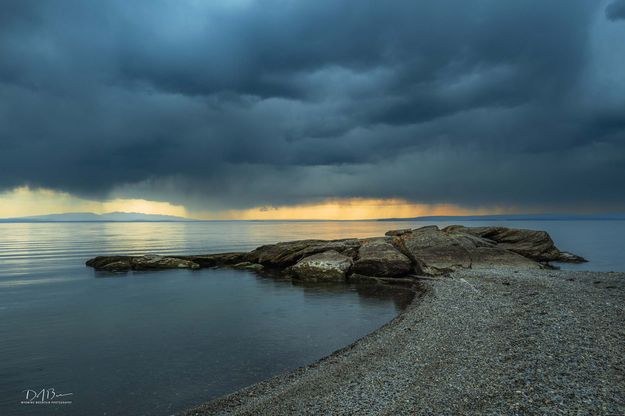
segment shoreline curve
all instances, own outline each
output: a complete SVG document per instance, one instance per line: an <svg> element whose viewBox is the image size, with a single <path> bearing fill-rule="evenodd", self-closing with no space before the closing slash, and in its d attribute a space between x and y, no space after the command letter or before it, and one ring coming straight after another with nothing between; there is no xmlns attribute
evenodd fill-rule
<svg viewBox="0 0 625 416"><path fill-rule="evenodd" d="M625 363L622 347L625 342L625 273L546 270L506 270L468 271L454 272L450 277L424 281L425 291L394 319L363 338L311 364L271 378L179 413L185 415L400 414L507 414L548 413L625 414L625 380L622 374Z"/></svg>

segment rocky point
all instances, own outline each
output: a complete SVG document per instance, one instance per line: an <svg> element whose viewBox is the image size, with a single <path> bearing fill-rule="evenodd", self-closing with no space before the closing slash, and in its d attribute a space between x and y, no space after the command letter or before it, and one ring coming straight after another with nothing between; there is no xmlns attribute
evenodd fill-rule
<svg viewBox="0 0 625 416"><path fill-rule="evenodd" d="M388 231L384 237L359 239L323 240L303 240L264 245L250 252L213 254L190 256L162 256L154 255L132 256L101 256L88 260L86 264L97 270L111 272L123 272L132 270L191 269L226 267L262 272L277 273L284 277L308 281L364 281L368 277L392 279L420 276L440 276L462 269L512 269L523 270L547 268L552 267L549 262L585 262L582 257L559 250L547 232L501 227L467 227L454 225L441 229L435 226Z"/></svg>

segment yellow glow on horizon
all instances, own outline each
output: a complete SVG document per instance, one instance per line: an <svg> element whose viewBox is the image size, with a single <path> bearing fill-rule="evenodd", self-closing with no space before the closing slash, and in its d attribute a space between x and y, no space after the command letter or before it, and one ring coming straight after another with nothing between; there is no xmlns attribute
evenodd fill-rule
<svg viewBox="0 0 625 416"><path fill-rule="evenodd" d="M174 205L167 202L159 202L140 199L118 199L102 202L103 212L128 212L148 214L170 215L183 217L187 217L187 212L184 206Z"/></svg>
<svg viewBox="0 0 625 416"><path fill-rule="evenodd" d="M291 206L271 207L258 207L253 209L228 211L222 218L227 219L254 220L294 220L298 219L315 220L353 220L391 218L402 218L437 215L472 215L504 213L510 211L501 208L491 209L468 209L452 204L421 204L411 203L401 199L368 199L352 198L350 199L333 200L320 203Z"/></svg>
<svg viewBox="0 0 625 416"><path fill-rule="evenodd" d="M90 212L98 214L110 212L131 212L149 214L171 215L197 219L214 220L358 220L388 218L405 218L421 216L498 214L514 212L509 208L492 207L480 209L468 209L454 204L423 204L413 203L400 199L367 199L355 198L330 200L317 203L274 207L257 207L249 209L222 211L196 211L188 212L184 206L163 202L152 201L141 199L126 199L118 198L105 201L96 201L79 198L68 193L42 189L31 189L27 187L20 187L0 194L0 218L5 218L75 212Z"/></svg>
<svg viewBox="0 0 625 416"><path fill-rule="evenodd" d="M20 187L0 194L0 218L6 218L76 212L89 212L99 214L110 212L127 212L181 216L188 216L185 207L164 202L151 201L140 199L115 199L107 201L96 201L79 198L68 193L42 189L31 189L27 187Z"/></svg>

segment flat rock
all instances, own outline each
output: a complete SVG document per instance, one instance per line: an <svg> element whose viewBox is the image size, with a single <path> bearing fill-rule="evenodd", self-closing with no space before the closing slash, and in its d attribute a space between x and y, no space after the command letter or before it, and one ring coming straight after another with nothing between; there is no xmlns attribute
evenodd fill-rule
<svg viewBox="0 0 625 416"><path fill-rule="evenodd" d="M437 246L424 248L414 251L416 256L415 259L417 272L427 275L435 276L447 274L460 269L467 269L471 267L472 262L470 254L468 250L460 246Z"/></svg>
<svg viewBox="0 0 625 416"><path fill-rule="evenodd" d="M253 263L257 263L272 267L278 267L285 268L293 265L303 258L316 254L332 250L352 258L355 256L361 243L359 239L345 239L341 240L304 240L280 243L262 246L254 250L248 254L246 260Z"/></svg>
<svg viewBox="0 0 625 416"><path fill-rule="evenodd" d="M91 259L86 262L86 266L92 267L97 270L112 271L123 271L131 269L131 256L98 256Z"/></svg>
<svg viewBox="0 0 625 416"><path fill-rule="evenodd" d="M478 247L492 247L493 243L474 236L461 233L441 231L435 225L417 229L394 238L394 243L404 254L410 258L415 265L416 272L429 275L442 275L460 269L467 269L471 267L472 260L469 251Z"/></svg>
<svg viewBox="0 0 625 416"><path fill-rule="evenodd" d="M122 272L127 271L132 269L130 259L125 260L120 260L109 262L104 264L100 267L95 269L97 270L113 272Z"/></svg>
<svg viewBox="0 0 625 416"><path fill-rule="evenodd" d="M467 233L464 228L449 227L442 230L435 226L426 226L395 237L395 243L414 262L416 271L419 273L436 276L450 273L457 270L466 269L505 268L532 269L540 269L541 265L530 259L509 250L499 247L496 241L483 237L479 234Z"/></svg>
<svg viewBox="0 0 625 416"><path fill-rule="evenodd" d="M202 255L182 256L175 256L175 258L191 261L198 264L203 268L214 267L219 267L235 265L241 263L246 262L247 260L248 253L242 252L232 252L230 253L222 253Z"/></svg>
<svg viewBox="0 0 625 416"><path fill-rule="evenodd" d="M543 231L520 229L515 229L504 227L466 227L457 225L445 228L443 231L453 233L453 232L473 235L485 239L493 241L497 244L497 247L511 251L539 262L559 261L570 262L582 262L586 261L582 257L561 251L557 249L553 241L547 232Z"/></svg>
<svg viewBox="0 0 625 416"><path fill-rule="evenodd" d="M313 281L328 281L345 282L347 273L352 266L353 262L352 258L344 255L334 250L316 254L303 258L290 268L291 272L300 280Z"/></svg>
<svg viewBox="0 0 625 416"><path fill-rule="evenodd" d="M192 261L174 257L167 257L156 255L145 255L143 256L102 256L89 260L86 264L96 269L96 270L118 272L132 270L176 269L199 269L200 265Z"/></svg>
<svg viewBox="0 0 625 416"><path fill-rule="evenodd" d="M368 276L391 277L404 276L412 271L412 263L410 259L393 246L391 239L381 238L368 239L363 241L358 251L357 259L354 263L352 271L359 274Z"/></svg>
<svg viewBox="0 0 625 416"><path fill-rule="evenodd" d="M174 257L165 257L157 255L144 255L146 256L132 257L131 262L133 270L167 269L177 268L180 269L199 269L200 265L192 261Z"/></svg>
<svg viewBox="0 0 625 416"><path fill-rule="evenodd" d="M469 255L471 259L471 269L478 270L499 270L503 269L528 270L541 269L545 267L539 263L514 252L504 249L496 247L479 247L469 250Z"/></svg>

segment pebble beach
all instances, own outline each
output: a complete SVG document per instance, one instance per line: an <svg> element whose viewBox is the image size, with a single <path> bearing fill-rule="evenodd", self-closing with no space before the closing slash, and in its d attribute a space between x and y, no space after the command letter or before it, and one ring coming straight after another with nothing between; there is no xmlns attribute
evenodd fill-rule
<svg viewBox="0 0 625 416"><path fill-rule="evenodd" d="M454 272L450 277L421 280L422 292L398 317L373 333L313 364L270 379L186 411L183 415L354 415L477 414L481 415L572 414L625 415L625 273L579 272L552 270L511 270L469 271Z"/></svg>

